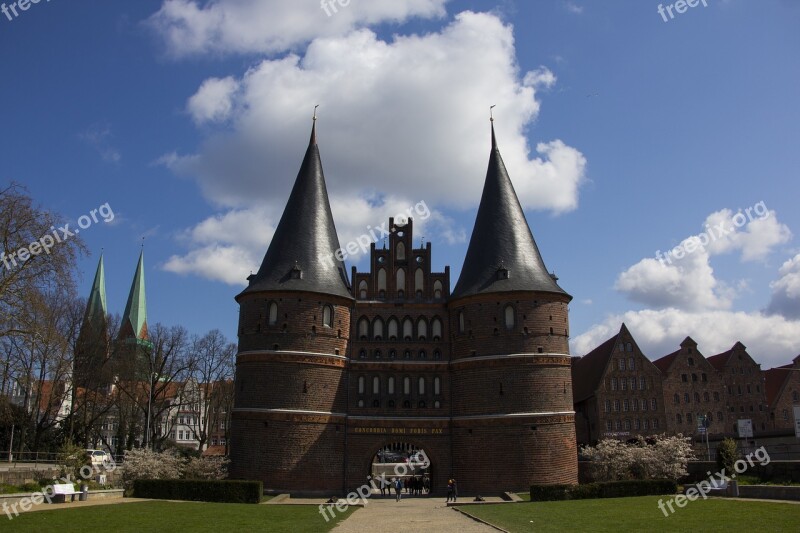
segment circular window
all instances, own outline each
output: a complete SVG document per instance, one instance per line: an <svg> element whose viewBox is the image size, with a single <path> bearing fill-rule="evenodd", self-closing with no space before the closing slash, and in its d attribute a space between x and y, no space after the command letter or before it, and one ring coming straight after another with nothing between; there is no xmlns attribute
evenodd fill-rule
<svg viewBox="0 0 800 533"><path fill-rule="evenodd" d="M386 259L385 260L385 256L380 256L377 258L377 262L381 264L385 263Z"/></svg>
<svg viewBox="0 0 800 533"><path fill-rule="evenodd" d="M418 263L422 263L424 259L423 258L422 256L416 256L416 262Z"/></svg>
<svg viewBox="0 0 800 533"><path fill-rule="evenodd" d="M404 238L404 231L398 231L397 234L397 236L402 238L403 236Z"/></svg>

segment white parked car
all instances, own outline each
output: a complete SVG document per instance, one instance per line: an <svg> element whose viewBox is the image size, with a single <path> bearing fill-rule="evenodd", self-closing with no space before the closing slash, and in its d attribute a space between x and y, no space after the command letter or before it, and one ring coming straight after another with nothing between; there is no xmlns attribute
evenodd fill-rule
<svg viewBox="0 0 800 533"><path fill-rule="evenodd" d="M86 449L85 451L88 455L91 461L91 465L101 465L106 464L106 465L111 463L111 456L106 452L102 450L90 449Z"/></svg>

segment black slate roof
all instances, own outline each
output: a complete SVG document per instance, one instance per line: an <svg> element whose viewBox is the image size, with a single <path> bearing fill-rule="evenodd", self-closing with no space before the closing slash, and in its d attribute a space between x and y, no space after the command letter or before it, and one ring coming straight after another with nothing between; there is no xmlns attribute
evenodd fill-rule
<svg viewBox="0 0 800 533"><path fill-rule="evenodd" d="M317 143L314 123L309 144L285 209L258 272L249 278L249 285L241 294L262 291L278 290L285 291L306 291L341 296L352 300L344 264L334 254L340 247L332 215Z"/></svg>
<svg viewBox="0 0 800 533"><path fill-rule="evenodd" d="M484 188L474 227L463 267L451 299L478 294L514 291L540 291L558 293L569 296L547 271L505 167L496 142L494 129L492 124L492 146Z"/></svg>

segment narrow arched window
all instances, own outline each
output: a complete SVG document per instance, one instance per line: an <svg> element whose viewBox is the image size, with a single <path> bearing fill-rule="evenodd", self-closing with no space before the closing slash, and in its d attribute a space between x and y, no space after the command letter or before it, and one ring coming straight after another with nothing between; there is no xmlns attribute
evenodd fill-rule
<svg viewBox="0 0 800 533"><path fill-rule="evenodd" d="M427 338L427 322L424 318L420 318L418 322L417 333L418 331L418 339L423 340Z"/></svg>
<svg viewBox="0 0 800 533"><path fill-rule="evenodd" d="M424 291L424 276L423 269L419 268L415 270L415 291L417 292Z"/></svg>
<svg viewBox="0 0 800 533"><path fill-rule="evenodd" d="M418 381L418 386L419 394L421 395L425 394L425 379L424 377L420 377Z"/></svg>
<svg viewBox="0 0 800 533"><path fill-rule="evenodd" d="M369 323L368 318L364 317L359 320L359 338L362 340L367 340L369 335Z"/></svg>
<svg viewBox="0 0 800 533"><path fill-rule="evenodd" d="M438 280L434 282L434 298L438 299L442 298L442 284L440 280Z"/></svg>
<svg viewBox="0 0 800 533"><path fill-rule="evenodd" d="M388 394L394 394L395 392L395 378L392 376L388 378L387 386Z"/></svg>
<svg viewBox="0 0 800 533"><path fill-rule="evenodd" d="M333 311L331 306L327 305L323 307L323 326L328 327L332 327L333 321Z"/></svg>
<svg viewBox="0 0 800 533"><path fill-rule="evenodd" d="M404 377L403 380L403 393L408 396L411 392L410 379L409 377Z"/></svg>
<svg viewBox="0 0 800 533"><path fill-rule="evenodd" d="M441 382L440 377L435 377L434 380L434 394L438 396L441 392Z"/></svg>
<svg viewBox="0 0 800 533"><path fill-rule="evenodd" d="M277 323L278 315L278 307L276 302L271 302L269 309L269 325L274 325Z"/></svg>
<svg viewBox="0 0 800 533"><path fill-rule="evenodd" d="M396 246L396 259L399 260L405 260L406 256L405 250L405 246L403 242L398 242Z"/></svg>
<svg viewBox="0 0 800 533"><path fill-rule="evenodd" d="M380 379L377 375L373 379L373 394L379 394L380 392Z"/></svg>
<svg viewBox="0 0 800 533"><path fill-rule="evenodd" d="M432 336L434 340L440 340L442 336L442 322L436 317L432 322Z"/></svg>
<svg viewBox="0 0 800 533"><path fill-rule="evenodd" d="M364 299L366 299L368 294L368 286L367 281L363 280L359 282L359 298Z"/></svg>
<svg viewBox="0 0 800 533"><path fill-rule="evenodd" d="M358 381L358 393L360 394L364 394L365 388L365 380L364 376L359 376Z"/></svg>
<svg viewBox="0 0 800 533"><path fill-rule="evenodd" d="M511 305L505 306L505 326L508 330L514 328L515 322L515 313L514 309Z"/></svg>
<svg viewBox="0 0 800 533"><path fill-rule="evenodd" d="M391 340L396 340L398 335L398 322L395 318L391 318L388 323L388 338Z"/></svg>
<svg viewBox="0 0 800 533"><path fill-rule="evenodd" d="M459 333L464 333L465 327L465 320L463 311L460 311L458 315L458 323Z"/></svg>
<svg viewBox="0 0 800 533"><path fill-rule="evenodd" d="M383 336L383 331L384 325L383 321L379 316L374 320L373 327L373 339L378 340L382 340Z"/></svg>
<svg viewBox="0 0 800 533"><path fill-rule="evenodd" d="M399 295L402 291L404 295L405 289L406 279L405 274L405 270L401 268L397 270L396 277L396 288Z"/></svg>
<svg viewBox="0 0 800 533"><path fill-rule="evenodd" d="M406 340L411 340L413 337L413 324L410 318L406 318L403 323L403 338Z"/></svg>
<svg viewBox="0 0 800 533"><path fill-rule="evenodd" d="M386 291L387 279L386 269L382 268L378 270L378 290L380 291L381 290Z"/></svg>

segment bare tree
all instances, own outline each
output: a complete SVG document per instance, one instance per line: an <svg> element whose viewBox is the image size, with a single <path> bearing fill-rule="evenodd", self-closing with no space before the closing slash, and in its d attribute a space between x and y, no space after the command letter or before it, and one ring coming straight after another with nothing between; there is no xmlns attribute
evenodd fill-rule
<svg viewBox="0 0 800 533"><path fill-rule="evenodd" d="M236 345L230 342L220 331L215 329L201 338L195 337L192 343L192 350L195 360L194 377L197 383L197 392L192 402L196 406L194 410L198 413L198 424L190 427L195 439L199 442L199 450L204 450L212 434L217 433L221 427L227 428L225 406L226 382L233 377L236 349Z"/></svg>
<svg viewBox="0 0 800 533"><path fill-rule="evenodd" d="M56 290L72 293L74 286L74 266L76 258L86 251L84 243L58 215L34 205L26 189L17 183L11 183L0 191L0 337L17 333L31 333L22 329L10 319L20 310L30 304L29 297L32 291L47 293Z"/></svg>

